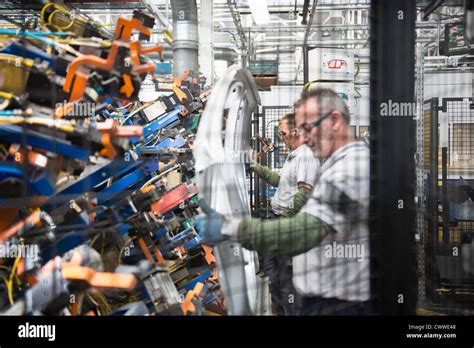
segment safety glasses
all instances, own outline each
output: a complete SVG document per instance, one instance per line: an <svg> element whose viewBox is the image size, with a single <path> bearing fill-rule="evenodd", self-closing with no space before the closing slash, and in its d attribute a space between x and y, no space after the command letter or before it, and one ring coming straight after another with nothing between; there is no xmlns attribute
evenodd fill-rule
<svg viewBox="0 0 474 348"><path fill-rule="evenodd" d="M331 111L326 113L316 120L312 122L303 124L304 125L299 126L299 129L304 132L307 133L309 133L310 132L312 128L318 127L323 121L331 116L334 111L335 110L331 110Z"/></svg>
<svg viewBox="0 0 474 348"><path fill-rule="evenodd" d="M285 132L281 130L278 130L278 133L277 133L280 138L282 137L286 137L289 134L293 133L298 130L296 128L294 129L289 130L289 132Z"/></svg>

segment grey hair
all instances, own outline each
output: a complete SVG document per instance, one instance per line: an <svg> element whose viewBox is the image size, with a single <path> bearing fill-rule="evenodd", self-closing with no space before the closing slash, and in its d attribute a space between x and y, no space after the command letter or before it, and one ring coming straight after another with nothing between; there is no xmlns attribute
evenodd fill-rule
<svg viewBox="0 0 474 348"><path fill-rule="evenodd" d="M309 99L311 98L315 98L317 103L321 110L320 109L321 114L335 110L340 112L348 125L350 124L350 114L347 105L343 99L334 90L327 88L318 88L309 90L307 89L303 91L300 100L296 104L297 107L301 105Z"/></svg>

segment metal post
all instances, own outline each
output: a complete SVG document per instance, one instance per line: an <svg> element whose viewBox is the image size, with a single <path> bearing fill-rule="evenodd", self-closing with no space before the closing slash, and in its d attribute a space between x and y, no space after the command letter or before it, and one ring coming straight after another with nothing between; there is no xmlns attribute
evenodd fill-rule
<svg viewBox="0 0 474 348"><path fill-rule="evenodd" d="M448 152L448 115L446 112L443 116L442 114L439 121L440 126L439 143L442 150L442 190L441 194L442 204L442 219L443 241L443 246L444 250L448 250L450 242L449 221L449 204L447 188L447 176L448 168L447 170Z"/></svg>
<svg viewBox="0 0 474 348"><path fill-rule="evenodd" d="M385 103L414 103L414 87L415 27L416 11L415 2L408 0L372 0L371 5L371 127L374 136L371 140L371 198L370 211L372 295L375 313L387 315L411 315L415 313L417 284L416 279L415 238L415 208L414 204L415 190L415 124L412 115L394 117L381 115L380 110Z"/></svg>
<svg viewBox="0 0 474 348"><path fill-rule="evenodd" d="M417 179L416 183L417 223L417 232L416 237L418 244L417 253L418 275L418 305L426 303L426 286L425 281L426 275L425 252L425 237L424 239L426 205L425 200L426 195L424 183L425 178L424 167L424 58L425 50L423 44L419 43L417 45L416 64L417 68L416 75L416 88L417 110L416 124L417 130L417 170L416 175Z"/></svg>
<svg viewBox="0 0 474 348"><path fill-rule="evenodd" d="M267 216L268 209L267 198L267 184L262 180L260 180L261 186L260 184L261 198L261 203L265 203L265 216ZM262 137L266 140L268 136L266 133L266 107L262 107L261 121L262 127ZM266 153L266 155L262 157L262 165L267 166L269 166L269 162L268 160L271 154Z"/></svg>
<svg viewBox="0 0 474 348"><path fill-rule="evenodd" d="M191 1L185 0L175 0L172 2L173 24L173 54L174 76L182 76L187 69L196 71L198 66L198 53L199 49L198 32L198 24L197 5L195 0Z"/></svg>
<svg viewBox="0 0 474 348"><path fill-rule="evenodd" d="M426 289L428 293L428 299L433 302L436 297L436 287L438 283L438 271L436 263L436 255L438 248L438 160L438 149L439 145L438 118L439 101L438 98L432 98L430 102L430 112L429 119L424 121L429 122L429 137L428 142L429 160L429 164L427 199L427 212L428 232L425 246L426 260L426 270L428 274L426 278Z"/></svg>
<svg viewBox="0 0 474 348"><path fill-rule="evenodd" d="M260 189L259 178L253 170L251 176L251 181L253 182L254 196L254 213L256 217L260 217L260 210L261 204L260 193ZM254 122L254 127L253 134L255 134L259 133L260 123L259 125L261 115L258 107L257 109L253 114ZM259 141L256 141L255 151L258 152L260 151L260 145Z"/></svg>
<svg viewBox="0 0 474 348"><path fill-rule="evenodd" d="M433 251L437 251L438 241L437 234L438 236L438 152L439 142L438 119L438 98L433 98L431 102L430 132L431 138L429 142L430 148L430 161L429 184L429 190L428 194L429 198L428 208L429 212L429 230Z"/></svg>
<svg viewBox="0 0 474 348"><path fill-rule="evenodd" d="M450 242L449 223L449 203L447 195L447 147L442 147L442 210L443 208L442 215L442 219L443 241L443 247L446 251L449 247Z"/></svg>
<svg viewBox="0 0 474 348"><path fill-rule="evenodd" d="M204 74L207 79L207 85L213 85L214 79L214 63L213 40L213 0L201 0L200 35L201 40L199 53L200 55L199 59L200 71Z"/></svg>

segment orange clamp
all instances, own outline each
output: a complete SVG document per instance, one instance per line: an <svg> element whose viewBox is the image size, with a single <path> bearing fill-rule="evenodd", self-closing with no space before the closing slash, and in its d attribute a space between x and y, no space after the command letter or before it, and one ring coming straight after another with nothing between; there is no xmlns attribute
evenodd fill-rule
<svg viewBox="0 0 474 348"><path fill-rule="evenodd" d="M69 103L81 99L85 92L88 76L84 71L80 71L80 67L87 66L94 67L106 71L111 71L113 67L120 47L129 47L133 66L131 73L138 74L149 72L154 72L156 68L155 64L151 63L140 65L139 55L154 52L158 52L162 53L163 46L156 46L142 49L140 42L133 42L128 45L122 42L115 40L113 42L108 55L106 59L101 58L93 55L85 55L75 58L71 63L68 69L63 88L65 92L70 93ZM120 92L129 97L133 94L134 88L129 75L125 74L123 76L125 85L121 87ZM56 110L57 118L64 114L64 110Z"/></svg>
<svg viewBox="0 0 474 348"><path fill-rule="evenodd" d="M117 153L112 143L111 137L110 133L109 133L102 134L101 142L104 147L100 152L100 155L112 159L116 157Z"/></svg>
<svg viewBox="0 0 474 348"><path fill-rule="evenodd" d="M118 41L114 41L110 49L107 59L103 59L93 55L85 55L75 58L71 63L67 71L63 90L68 93L71 91L72 83L74 78L74 86L70 98L70 102L80 99L83 95L85 90L88 75L78 70L81 66L87 65L101 69L101 70L110 71L114 64L118 51L119 47L124 45Z"/></svg>
<svg viewBox="0 0 474 348"><path fill-rule="evenodd" d="M130 75L126 74L123 75L124 85L122 85L119 91L121 93L127 96L128 98L131 97L134 91L134 89L132 81Z"/></svg>
<svg viewBox="0 0 474 348"><path fill-rule="evenodd" d="M115 31L114 35L125 41L129 41L131 37L132 32L134 29L147 36L151 36L151 29L144 26L142 20L136 18L132 18L131 20L121 17L119 17L117 21L116 31Z"/></svg>
<svg viewBox="0 0 474 348"><path fill-rule="evenodd" d="M148 261L152 265L156 263L151 253L150 252L148 247L145 242L143 238L139 238L138 241L141 249ZM158 248L154 245L153 246L153 251L157 260L159 264L165 264L166 262Z"/></svg>
<svg viewBox="0 0 474 348"><path fill-rule="evenodd" d="M181 305L181 308L184 315L185 315L189 312L194 313L196 310L194 303L191 301L196 297L197 299L200 295L204 286L203 283L198 282L195 286L193 290L188 291Z"/></svg>
<svg viewBox="0 0 474 348"><path fill-rule="evenodd" d="M156 69L156 64L152 63L141 65L140 64L139 56L147 54L157 52L155 53L160 53L160 60L163 61L163 57L162 53L163 49L163 46L153 46L143 49L140 42L136 41L137 42L131 42L130 45L131 59L134 66L132 70L133 73L137 73L139 74L147 72L154 72Z"/></svg>
<svg viewBox="0 0 474 348"><path fill-rule="evenodd" d="M205 259L208 264L214 263L216 262L216 258L215 257L212 253L213 249L212 247L206 245L202 245L202 247L205 253Z"/></svg>
<svg viewBox="0 0 474 348"><path fill-rule="evenodd" d="M180 101L181 101L186 98L186 94L180 88L183 81L187 79L189 77L190 71L189 69L186 69L184 74L181 76L177 77L173 79L173 84L171 87L167 86L164 86L163 89L168 90L172 90L176 95Z"/></svg>
<svg viewBox="0 0 474 348"><path fill-rule="evenodd" d="M90 268L86 267L72 265L71 263L65 262L62 266L62 274L65 280L79 280L87 282L91 287L100 288L110 288L132 290L135 286L137 281L135 276L131 274L126 274L103 272L97 272Z"/></svg>

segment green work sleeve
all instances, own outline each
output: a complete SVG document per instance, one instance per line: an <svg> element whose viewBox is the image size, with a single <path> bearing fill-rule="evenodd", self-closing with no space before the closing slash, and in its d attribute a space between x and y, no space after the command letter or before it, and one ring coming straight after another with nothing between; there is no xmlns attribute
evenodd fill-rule
<svg viewBox="0 0 474 348"><path fill-rule="evenodd" d="M274 187L278 187L280 179L280 177L278 173L270 170L268 167L263 166L259 164L256 164L256 166L254 169L257 174L265 181L270 185Z"/></svg>
<svg viewBox="0 0 474 348"><path fill-rule="evenodd" d="M307 213L300 213L291 218L285 218L270 220L244 219L239 223L237 233L237 238L244 248L257 251L264 256L295 256L303 253L317 246L331 229L330 227L321 220Z"/></svg>
<svg viewBox="0 0 474 348"><path fill-rule="evenodd" d="M286 218L287 217L291 217L296 215L306 203L311 196L312 192L310 189L301 187L298 191L293 197L292 201L289 207L284 210L282 214L282 217Z"/></svg>

